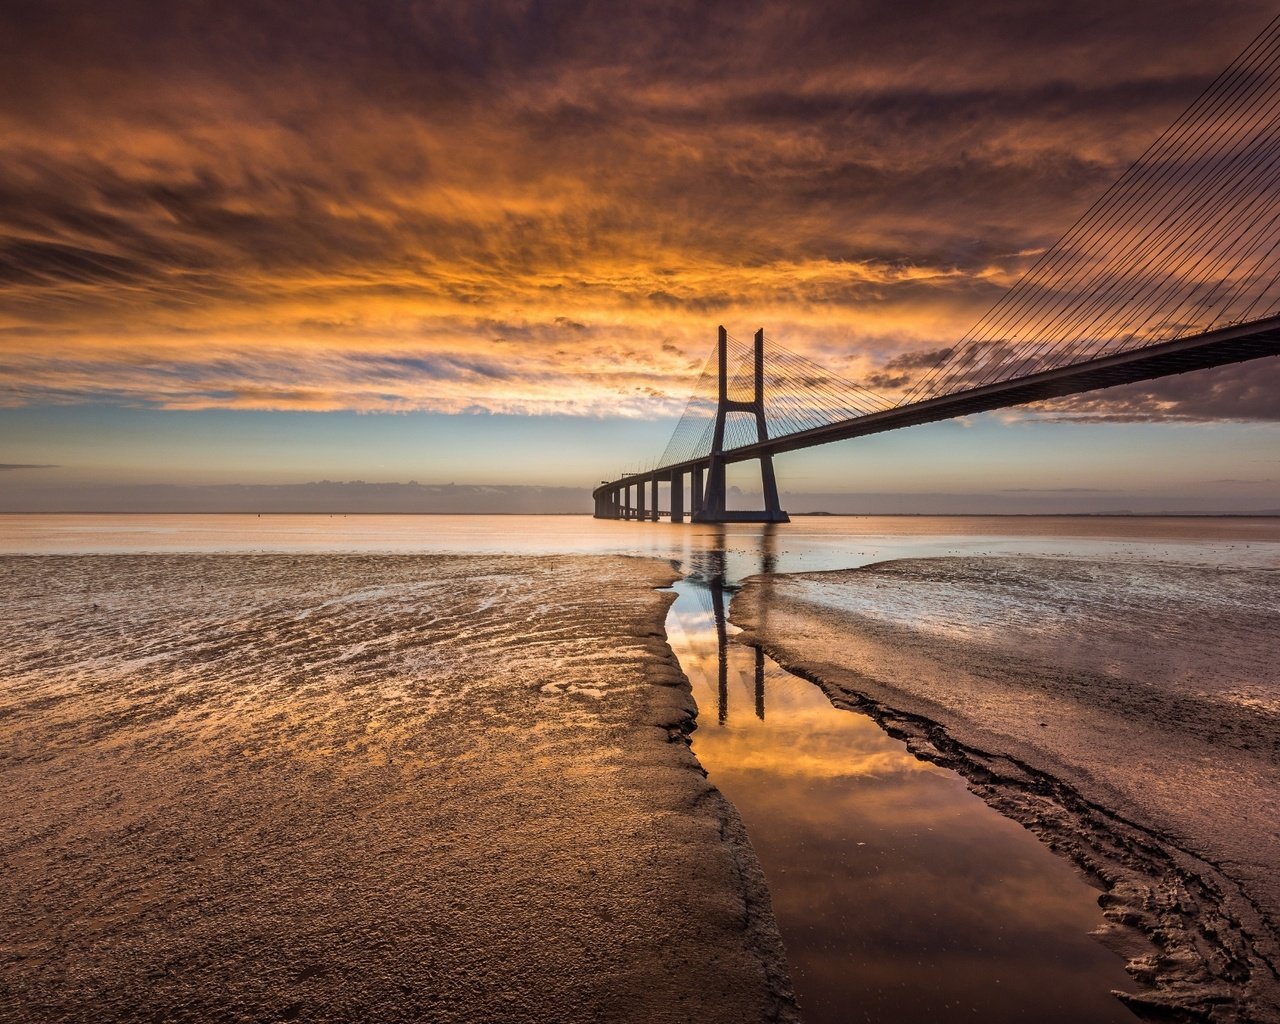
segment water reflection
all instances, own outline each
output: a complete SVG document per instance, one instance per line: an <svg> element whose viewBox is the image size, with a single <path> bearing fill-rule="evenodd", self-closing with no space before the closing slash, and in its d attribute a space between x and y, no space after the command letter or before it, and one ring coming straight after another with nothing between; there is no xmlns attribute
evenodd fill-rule
<svg viewBox="0 0 1280 1024"><path fill-rule="evenodd" d="M1087 935L1102 922L1094 890L1022 828L988 808L955 774L918 760L865 716L835 709L817 687L786 672L758 649L734 642L726 610L744 576L776 566L776 534L765 529L752 566L743 556L740 536L734 565L722 544L694 553L668 620L668 635L692 684L701 713L693 747L713 781L740 810L764 868L806 1021L1081 1021L1123 1021L1135 1019L1109 992L1131 986L1119 959Z"/></svg>
<svg viewBox="0 0 1280 1024"><path fill-rule="evenodd" d="M719 724L724 726L728 717L728 680L729 666L728 601L732 594L727 578L727 561L724 528L720 526L717 541L710 550L699 553L704 557L694 560L693 578L705 584L693 589L684 599L705 597L709 604L715 631L717 658L717 715ZM755 710L756 717L763 722L765 715L765 656L762 650L755 648L754 678ZM766 524L760 537L761 573L773 572L776 564L776 524Z"/></svg>

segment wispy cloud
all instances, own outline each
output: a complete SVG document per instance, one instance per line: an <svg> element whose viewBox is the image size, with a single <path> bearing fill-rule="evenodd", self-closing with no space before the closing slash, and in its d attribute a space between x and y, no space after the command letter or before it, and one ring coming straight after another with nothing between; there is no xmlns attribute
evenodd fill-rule
<svg viewBox="0 0 1280 1024"><path fill-rule="evenodd" d="M105 401L170 407L617 413L645 417L675 411L721 320L744 332L759 325L847 377L898 388L945 350L1270 16L1261 3L1061 4L910 5L786 4L611 5L430 2L371 6L320 0L303 16L284 2L94 3L18 4L0 44L0 403ZM1182 416L1176 407L1136 398L1072 410L1077 416Z"/></svg>

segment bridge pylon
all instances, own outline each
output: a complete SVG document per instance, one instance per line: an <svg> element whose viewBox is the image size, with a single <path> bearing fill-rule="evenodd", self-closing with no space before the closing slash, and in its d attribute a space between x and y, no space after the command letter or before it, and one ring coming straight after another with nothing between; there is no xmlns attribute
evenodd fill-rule
<svg viewBox="0 0 1280 1024"><path fill-rule="evenodd" d="M784 523L791 521L780 505L771 454L766 452L759 457L762 487L765 509L758 511L727 510L726 465L723 445L727 413L735 412L754 414L759 442L768 442L768 430L764 407L764 332L762 328L756 332L754 339L753 395L750 401L731 400L728 394L728 350L726 329L722 325L718 329L718 397L715 424L704 490L691 517L692 522L761 522Z"/></svg>

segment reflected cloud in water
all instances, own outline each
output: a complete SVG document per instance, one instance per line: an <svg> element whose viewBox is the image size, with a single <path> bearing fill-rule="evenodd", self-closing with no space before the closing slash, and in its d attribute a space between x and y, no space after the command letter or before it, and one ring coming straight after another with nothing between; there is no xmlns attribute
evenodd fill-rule
<svg viewBox="0 0 1280 1024"><path fill-rule="evenodd" d="M750 572L772 572L777 562L776 534L765 528L752 567L737 536L737 549L709 548L692 555L668 620L668 635L691 682L700 711L693 747L711 779L740 810L766 874L806 1022L878 1020L901 1022L950 1020L1133 1021L1110 990L1133 987L1118 958L1088 935L1103 922L1095 890L1023 828L985 805L955 773L917 759L867 716L836 709L816 686L783 670L758 649L737 643L726 612L734 590Z"/></svg>

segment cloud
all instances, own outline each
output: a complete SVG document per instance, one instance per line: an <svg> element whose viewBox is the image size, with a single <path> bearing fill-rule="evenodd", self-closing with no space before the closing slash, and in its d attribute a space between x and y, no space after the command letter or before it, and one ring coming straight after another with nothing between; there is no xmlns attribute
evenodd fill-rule
<svg viewBox="0 0 1280 1024"><path fill-rule="evenodd" d="M37 470L59 468L56 464L8 464L0 463L0 471Z"/></svg>
<svg viewBox="0 0 1280 1024"><path fill-rule="evenodd" d="M372 6L320 0L302 17L284 1L12 4L0 52L0 404L107 401L160 407L562 412L663 416L680 406L721 321L744 336L757 326L849 378L898 389L945 351L1271 16L1262 3L1018 4L765 4L627 5L423 2Z"/></svg>
<svg viewBox="0 0 1280 1024"><path fill-rule="evenodd" d="M937 349L905 353L889 360L885 365L886 370L908 370L929 369L940 363L944 362L954 351L951 346Z"/></svg>
<svg viewBox="0 0 1280 1024"><path fill-rule="evenodd" d="M865 378L865 383L872 388L888 390L900 388L911 382L911 376L904 374L872 373Z"/></svg>
<svg viewBox="0 0 1280 1024"><path fill-rule="evenodd" d="M1173 422L1252 421L1280 422L1280 358L1270 357L1056 400L1038 407L1043 414L1055 419L1078 422Z"/></svg>

